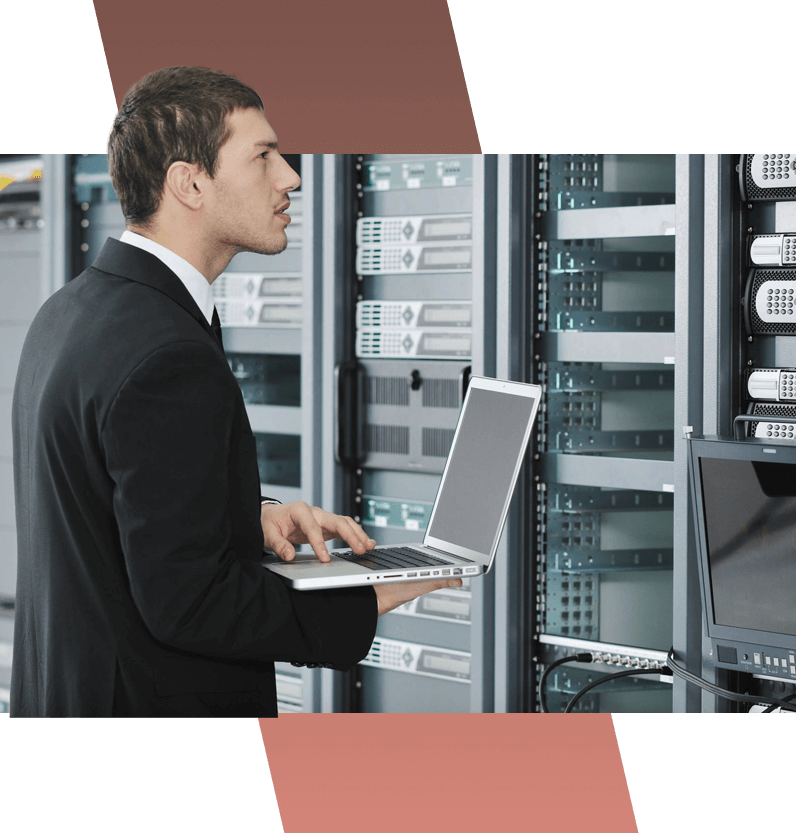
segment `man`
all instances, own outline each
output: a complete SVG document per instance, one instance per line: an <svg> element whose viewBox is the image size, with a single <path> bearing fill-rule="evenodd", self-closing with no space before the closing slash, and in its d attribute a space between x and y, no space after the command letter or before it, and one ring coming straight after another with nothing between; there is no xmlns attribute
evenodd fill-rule
<svg viewBox="0 0 796 833"><path fill-rule="evenodd" d="M11 715L209 715L266 716L277 713L273 661L347 668L365 656L373 639L377 615L432 589L460 584L459 580L303 593L292 590L259 565L264 544L289 561L297 543L309 542L320 560L329 560L324 541L340 537L359 554L375 544L353 520L302 504L261 504L255 444L239 389L224 356L210 285L239 251L275 254L285 249L289 194L301 181L281 157L258 95L231 76L201 68L175 67L147 75L129 91L116 118L108 145L109 170L128 224L121 241L109 239L94 264L45 303L32 325L24 346L14 394L13 431L19 561Z"/></svg>

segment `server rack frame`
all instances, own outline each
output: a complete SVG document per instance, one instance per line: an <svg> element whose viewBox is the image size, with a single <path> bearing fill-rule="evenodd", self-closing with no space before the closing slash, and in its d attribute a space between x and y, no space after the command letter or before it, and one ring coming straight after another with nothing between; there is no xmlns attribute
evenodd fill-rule
<svg viewBox="0 0 796 833"><path fill-rule="evenodd" d="M732 424L740 402L741 356L741 320L740 303L744 270L738 258L745 211L733 208L741 204L734 157L728 154L704 155L704 273L703 362L701 380L704 392L701 433L732 436ZM711 645L705 630L700 606L688 609L685 613L686 622L692 631L695 642L697 632L701 637L701 676L712 682L732 689L738 684L738 674L717 668L711 662ZM737 706L701 690L700 712L737 711ZM695 545L692 538L689 542L690 562L695 574L696 564ZM686 518L681 516L682 526L689 525L693 536L693 514ZM686 461L681 462L681 476L687 477ZM694 651L686 656L698 668ZM698 583L692 587L694 593L699 594ZM682 457L688 456L683 448Z"/></svg>
<svg viewBox="0 0 796 833"><path fill-rule="evenodd" d="M497 330L495 373L497 377L535 383L533 349L536 333L530 310L535 307L535 283L531 250L536 238L536 217L530 206L539 185L534 166L526 156L499 155L497 165L497 251L496 320L504 324ZM536 613L526 601L526 591L532 601L536 598L536 573L526 555L532 549L535 515L532 497L536 462L535 432L527 458L519 479L493 569L495 590L494 613L494 711L503 713L529 710L536 683L535 665L532 661L530 641L524 637L530 630Z"/></svg>
<svg viewBox="0 0 796 833"><path fill-rule="evenodd" d="M321 159L322 194L321 241L321 290L322 306L320 376L321 441L323 465L321 471L321 506L335 513L354 515L354 505L347 500L355 490L355 475L336 462L335 454L338 438L337 369L341 363L352 361L354 356L353 334L356 296L347 277L354 272L354 227L355 217L354 158L349 156L324 154ZM355 693L351 672L343 675L324 668L321 672L319 711L326 712L350 711Z"/></svg>
<svg viewBox="0 0 796 833"><path fill-rule="evenodd" d="M695 552L695 540L687 464L687 450L683 429L687 426L702 431L706 401L712 398L704 382L706 364L704 356L710 346L705 327L705 306L711 304L705 279L708 247L706 241L705 158L697 155L678 155L676 161L676 189L677 223L675 246L675 467L674 497L673 647L687 668L697 673L702 671L702 623L699 583ZM695 687L678 678L673 681L673 712L701 712L701 694Z"/></svg>

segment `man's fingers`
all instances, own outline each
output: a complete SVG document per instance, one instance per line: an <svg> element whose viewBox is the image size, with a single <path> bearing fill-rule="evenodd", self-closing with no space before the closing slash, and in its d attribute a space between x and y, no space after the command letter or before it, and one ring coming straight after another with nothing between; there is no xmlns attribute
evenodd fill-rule
<svg viewBox="0 0 796 833"><path fill-rule="evenodd" d="M397 592L405 596L410 600L419 596L436 590L452 588L458 588L462 586L462 580L458 578L454 579L436 579L423 581L409 582L396 582L390 585L376 585L379 586L386 586L395 588Z"/></svg>
<svg viewBox="0 0 796 833"><path fill-rule="evenodd" d="M440 589L453 588L462 587L462 579L444 579L438 580L434 580L419 582L407 582L406 586L408 590L412 590L417 596Z"/></svg>
<svg viewBox="0 0 796 833"><path fill-rule="evenodd" d="M462 586L462 579L456 579L429 580L418 582L402 582L374 585L378 601L379 616L411 600L427 593L446 588L456 588Z"/></svg>
<svg viewBox="0 0 796 833"><path fill-rule="evenodd" d="M462 587L462 581L459 577L450 579L443 579L439 581L429 581L407 582L405 585L407 594L411 594L410 599L415 599L419 596L423 596L427 593L432 593L436 590L444 590L449 587Z"/></svg>
<svg viewBox="0 0 796 833"><path fill-rule="evenodd" d="M279 515L285 511L287 507L280 505L262 505L261 510L261 522L264 539L264 546L270 549L283 561L291 561L295 556L295 550L291 543L281 534L281 529L278 521Z"/></svg>
<svg viewBox="0 0 796 833"><path fill-rule="evenodd" d="M338 524L338 532L346 542L357 554L362 554L376 546L375 540L371 539L358 523L348 516L339 516L341 523Z"/></svg>
<svg viewBox="0 0 796 833"><path fill-rule="evenodd" d="M450 588L457 588L462 586L462 579L445 579L447 580L442 580L427 582L418 582L417 584L424 587L427 585L429 589L428 590L424 589L416 595L421 595L427 592L433 592L434 590Z"/></svg>
<svg viewBox="0 0 796 833"><path fill-rule="evenodd" d="M298 507L297 516L297 525L303 532L316 555L320 561L327 562L331 560L328 550L325 543L323 533L310 508L305 504Z"/></svg>
<svg viewBox="0 0 796 833"><path fill-rule="evenodd" d="M377 545L351 517L324 512L318 519L322 524L326 539L336 538L344 541L356 553L360 555Z"/></svg>
<svg viewBox="0 0 796 833"><path fill-rule="evenodd" d="M295 556L295 548L284 538L277 535L269 542L267 544L280 559L284 561L291 561Z"/></svg>

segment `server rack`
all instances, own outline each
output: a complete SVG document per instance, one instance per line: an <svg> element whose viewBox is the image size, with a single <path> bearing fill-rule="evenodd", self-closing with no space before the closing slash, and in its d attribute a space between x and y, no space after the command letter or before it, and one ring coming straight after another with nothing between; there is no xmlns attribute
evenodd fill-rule
<svg viewBox="0 0 796 833"><path fill-rule="evenodd" d="M549 678L548 703L560 705L587 682L620 666L663 664L672 639L674 544L673 540L675 303L675 157L587 155L549 155L523 160L534 222L525 231L534 237L526 251L533 289L526 300L532 307L533 371L546 390L536 438L533 505L535 517L535 579L525 578L534 612L527 617L533 654L526 680L527 708L535 708L535 685L540 666L581 650L599 654L601 662L584 667L562 666ZM650 677L610 683L580 703L583 710L671 710L672 685Z"/></svg>
<svg viewBox="0 0 796 833"><path fill-rule="evenodd" d="M791 235L796 227L796 211L793 158L788 154L705 155L704 344L704 405L701 423L693 424L693 434L734 436L735 417L760 415L761 421L741 424L741 433L765 437L765 423L780 416L790 419L794 414L787 388L780 384L776 394L752 394L750 383L753 373L758 380L780 368L793 368L796 357L791 327L762 312L755 295L764 279L790 280L793 268ZM718 668L712 655L711 640L704 634L690 670L730 690L782 698L794 695L796 686L787 682ZM702 711L739 711L738 705L704 692L694 694ZM762 173L770 182L759 188Z"/></svg>
<svg viewBox="0 0 796 833"><path fill-rule="evenodd" d="M494 219L496 163L495 157L378 155L326 159L325 192L336 195L326 214L337 218L323 239L326 253L324 329L330 344L324 377L336 380L331 393L335 418L327 423L325 460L336 451L334 464L325 472L324 495L330 505L357 518L376 541L387 544L422 540L470 373L494 372L494 298L495 262ZM343 682L328 674L327 708L363 711L489 711L492 703L492 585L489 577L456 590L437 591L381 618L371 653Z"/></svg>

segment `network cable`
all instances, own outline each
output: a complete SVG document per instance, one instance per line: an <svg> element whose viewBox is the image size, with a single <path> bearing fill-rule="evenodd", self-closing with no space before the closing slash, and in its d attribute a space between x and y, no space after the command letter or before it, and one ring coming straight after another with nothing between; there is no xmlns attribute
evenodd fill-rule
<svg viewBox="0 0 796 833"><path fill-rule="evenodd" d="M546 682L549 675L554 669L565 663L572 662L591 663L594 656L590 653L579 653L581 654L572 655L561 658L548 665L543 673L539 683L539 690L538 690L540 706L541 713L549 713L546 700Z"/></svg>
<svg viewBox="0 0 796 833"><path fill-rule="evenodd" d="M571 713L578 700L595 687L618 678L641 675L655 675L670 676L673 672L665 667L657 669L630 669L614 673L603 677L588 684L574 695L569 702L564 713Z"/></svg>
<svg viewBox="0 0 796 833"><path fill-rule="evenodd" d="M539 683L539 693L540 709L542 713L549 713L546 700L546 682L549 674L557 667L568 662L592 663L594 658L592 653L582 653L576 655L572 655L556 660L545 669ZM631 669L611 674L591 683L575 695L570 701L564 713L571 712L574 705L581 696L596 686L615 678L636 675L650 674L667 675L672 673L665 667L661 669Z"/></svg>
<svg viewBox="0 0 796 833"><path fill-rule="evenodd" d="M567 706L564 713L571 713L577 702L592 689L617 678L644 675L677 676L717 696L736 702L754 705L767 704L764 713L769 713L777 707L785 711L796 712L796 703L790 702L796 699L796 694L781 699L757 695L739 694L712 683L688 671L677 662L672 647L667 656L667 667L656 669L630 669L607 675L587 685L573 696ZM539 682L539 699L541 712L549 713L546 700L546 684L549 674L557 667L569 662L591 663L594 656L590 653L581 653L559 659L547 666Z"/></svg>

